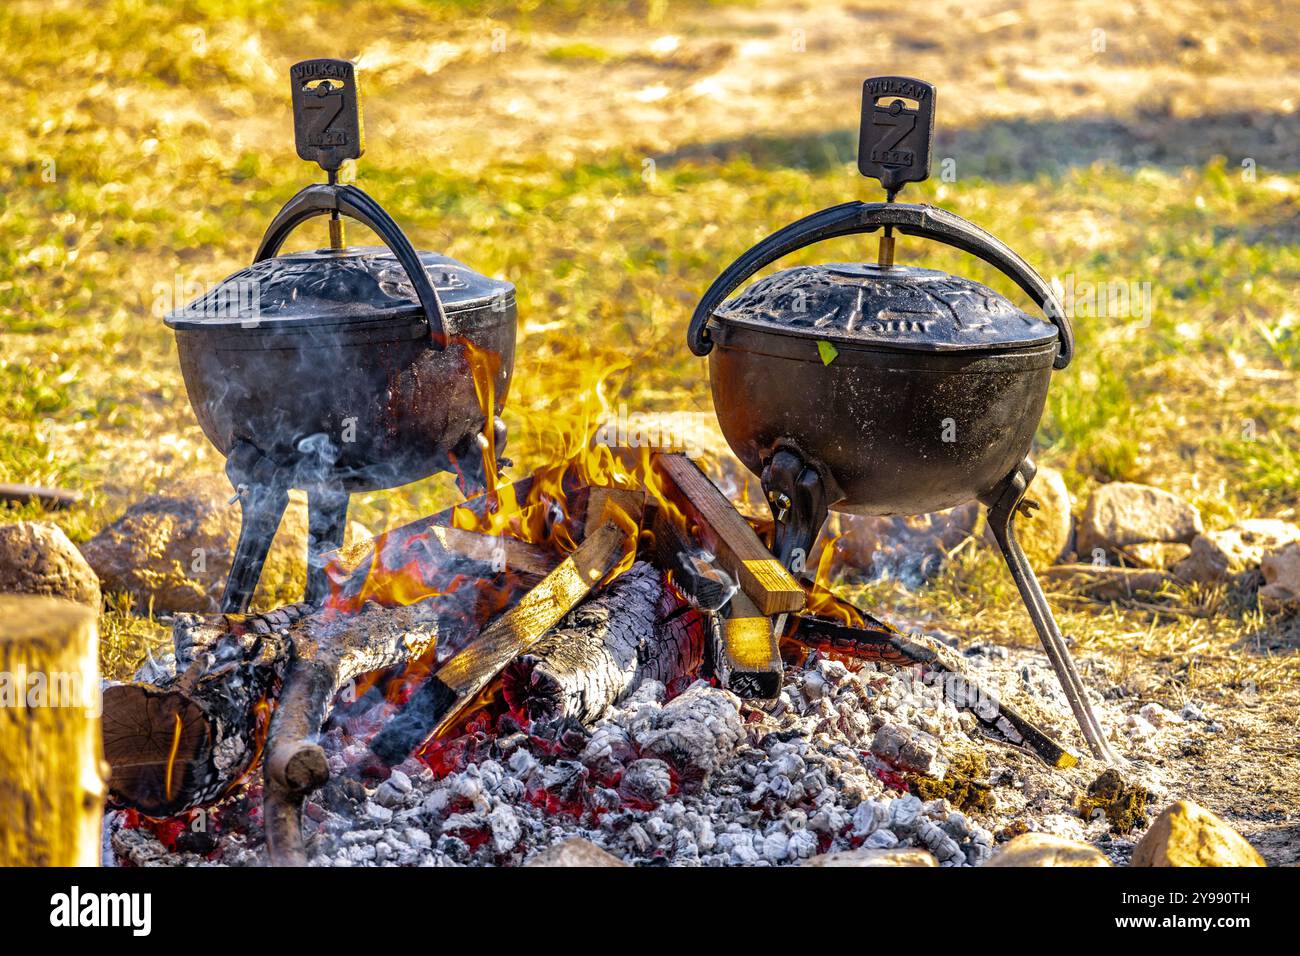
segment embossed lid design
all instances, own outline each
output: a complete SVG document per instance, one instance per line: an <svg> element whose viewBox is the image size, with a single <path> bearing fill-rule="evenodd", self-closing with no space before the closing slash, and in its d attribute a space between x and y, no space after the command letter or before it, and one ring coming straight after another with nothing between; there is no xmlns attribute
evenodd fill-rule
<svg viewBox="0 0 1300 956"><path fill-rule="evenodd" d="M825 340L842 345L912 351L968 351L1026 348L1050 343L1059 336L1055 325L1021 310L999 293L970 279L924 268L851 263L789 268L758 281L713 311L713 321L739 325L784 335Z"/></svg>
<svg viewBox="0 0 1300 956"><path fill-rule="evenodd" d="M415 291L398 259L385 247L365 246L334 250L325 249L284 254L258 262L230 276L216 286L166 317L166 325L180 330L211 329L226 326L275 331L419 317L424 313ZM502 309L514 304L515 288L511 283L486 277L461 262L427 250L417 254L437 292L449 325L456 325L456 315L484 307Z"/></svg>

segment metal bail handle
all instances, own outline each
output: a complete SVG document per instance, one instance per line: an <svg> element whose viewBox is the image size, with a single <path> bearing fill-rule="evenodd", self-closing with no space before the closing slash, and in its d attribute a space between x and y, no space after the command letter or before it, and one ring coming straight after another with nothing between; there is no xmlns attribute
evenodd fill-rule
<svg viewBox="0 0 1300 956"><path fill-rule="evenodd" d="M826 239L873 232L886 226L907 234L938 241L974 255L1005 273L1031 298L1058 329L1060 345L1053 367L1063 370L1073 358L1074 340L1071 325L1054 290L1027 262L998 239L972 223L944 209L928 205L886 202L866 203L854 201L822 210L779 230L743 254L714 281L696 307L688 329L687 342L694 355L707 355L713 346L706 327L711 315L739 285L765 266L794 251Z"/></svg>
<svg viewBox="0 0 1300 956"><path fill-rule="evenodd" d="M339 213L354 219L373 230L393 253L404 269L423 308L433 347L440 351L446 346L446 327L445 314L438 295L414 248L398 225L380 205L363 191L353 185L315 184L304 188L289 200L274 218L263 237L253 261L259 262L276 256L287 237L297 226L314 217Z"/></svg>

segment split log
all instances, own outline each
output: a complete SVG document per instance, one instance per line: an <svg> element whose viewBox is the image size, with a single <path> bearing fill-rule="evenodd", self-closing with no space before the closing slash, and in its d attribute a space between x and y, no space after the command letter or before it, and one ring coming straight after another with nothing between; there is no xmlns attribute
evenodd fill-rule
<svg viewBox="0 0 1300 956"><path fill-rule="evenodd" d="M763 615L771 615L803 609L806 599L805 592L785 567L772 555L748 523L702 471L686 456L675 454L657 454L652 461L679 499L678 503L696 527L682 530L716 556L718 564L734 578Z"/></svg>
<svg viewBox="0 0 1300 956"><path fill-rule="evenodd" d="M98 638L94 611L57 598L0 594L0 822L0 866L93 866L99 863L104 789L99 718Z"/></svg>
<svg viewBox="0 0 1300 956"><path fill-rule="evenodd" d="M104 692L104 749L111 771L108 800L116 806L133 808L153 817L164 817L219 801L245 776L258 756L265 734L266 704L288 665L291 649L289 627L312 610L301 603L256 615L176 615L173 622L174 660L162 665L152 662L138 672L136 681L111 685Z"/></svg>
<svg viewBox="0 0 1300 956"><path fill-rule="evenodd" d="M445 731L465 707L514 659L530 649L610 572L614 569L633 547L624 528L610 521L588 536L584 542L509 611L497 618L472 642L445 663L411 697L401 712L371 740L370 749L379 759L390 766L403 760L425 741Z"/></svg>
<svg viewBox="0 0 1300 956"><path fill-rule="evenodd" d="M693 547L662 508L654 524L656 554L661 566L669 570L678 586L698 607L711 612L707 617L709 638L707 660L714 677L727 689L745 699L771 699L779 694L784 668L777 636L771 619L761 613L750 598L708 554Z"/></svg>
<svg viewBox="0 0 1300 956"><path fill-rule="evenodd" d="M743 590L737 592L720 612L711 615L710 661L714 675L721 685L744 699L773 699L780 693L784 667L772 619L761 613Z"/></svg>
<svg viewBox="0 0 1300 956"><path fill-rule="evenodd" d="M788 636L807 645L862 659L868 659L906 666L920 666L947 673L957 679L945 682L944 691L956 706L969 710L985 726L996 730L1012 742L1025 745L1050 766L1065 769L1076 765L1080 759L1032 721L982 687L953 654L934 641L921 635L906 636L873 618L868 628L858 628L811 616L798 616Z"/></svg>
<svg viewBox="0 0 1300 956"><path fill-rule="evenodd" d="M561 624L508 666L502 676L504 698L511 708L526 715L529 720L547 720L568 716L584 723L594 722L638 685L647 669L655 674L671 670L668 659L677 660L681 650L662 646L655 625L655 611L662 589L659 571L644 561L618 577L608 588L570 613Z"/></svg>

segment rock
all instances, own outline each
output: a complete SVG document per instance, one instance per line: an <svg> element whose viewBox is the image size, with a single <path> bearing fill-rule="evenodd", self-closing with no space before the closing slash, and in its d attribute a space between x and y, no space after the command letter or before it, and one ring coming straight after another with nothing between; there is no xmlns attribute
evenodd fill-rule
<svg viewBox="0 0 1300 956"><path fill-rule="evenodd" d="M1072 514L1072 501L1063 476L1056 469L1040 465L1025 497L1038 505L1031 517L1018 516L1015 523L1016 535L1034 568L1046 568L1062 558L1070 546L1074 525ZM995 544L991 532L986 529L985 540L990 544Z"/></svg>
<svg viewBox="0 0 1300 956"><path fill-rule="evenodd" d="M14 593L40 595L64 598L99 610L101 601L100 583L95 573L61 528L45 522L20 521L15 523L0 525L0 593Z"/></svg>
<svg viewBox="0 0 1300 956"><path fill-rule="evenodd" d="M936 867L938 863L933 855L925 850L917 848L903 848L881 849L864 848L818 855L803 861L800 865L818 867Z"/></svg>
<svg viewBox="0 0 1300 956"><path fill-rule="evenodd" d="M148 607L151 600L156 611L217 611L241 525L239 504L230 502L233 492L223 476L207 476L183 480L130 506L122 516L81 547L86 559L99 576L104 590L131 593L140 609ZM305 504L300 495L293 495L262 573L258 601L286 602L300 600L305 583L307 519Z"/></svg>
<svg viewBox="0 0 1300 956"><path fill-rule="evenodd" d="M1091 559L1095 548L1107 553L1116 549L1145 542L1172 542L1189 543L1204 529L1198 508L1173 494L1151 486L1124 482L1114 482L1099 486L1093 493L1079 521L1077 551L1083 561Z"/></svg>
<svg viewBox="0 0 1300 956"><path fill-rule="evenodd" d="M1263 858L1241 835L1214 814L1191 801L1180 800L1167 807L1156 819L1134 849L1131 865L1144 867L1175 866L1225 867L1232 866L1266 866Z"/></svg>
<svg viewBox="0 0 1300 956"><path fill-rule="evenodd" d="M547 848L529 858L524 865L528 867L625 867L626 863L587 840L577 837L572 837Z"/></svg>
<svg viewBox="0 0 1300 956"><path fill-rule="evenodd" d="M1172 568L1182 580L1206 583L1228 582L1234 575L1260 565L1265 555L1300 540L1300 527L1293 523L1276 519L1248 519L1234 524L1220 531L1212 531L1199 535L1192 540L1190 553Z"/></svg>
<svg viewBox="0 0 1300 956"><path fill-rule="evenodd" d="M1258 592L1258 599L1261 606L1272 609L1280 609L1300 605L1300 544L1292 543L1279 550L1264 556L1261 567L1266 584Z"/></svg>
<svg viewBox="0 0 1300 956"><path fill-rule="evenodd" d="M1119 549L1118 555L1124 565L1139 568L1162 570L1169 570L1191 554L1191 546L1179 543L1163 542L1144 542Z"/></svg>
<svg viewBox="0 0 1300 956"><path fill-rule="evenodd" d="M1176 578L1168 572L1141 568L1129 568L1109 565L1069 564L1042 569L1041 576L1049 580L1062 583L1077 593L1090 597L1105 600L1120 600L1132 597L1140 593L1155 592L1167 583L1175 582Z"/></svg>
<svg viewBox="0 0 1300 956"><path fill-rule="evenodd" d="M1093 847L1087 844L1044 833L1031 832L1017 836L996 852L984 865L992 867L1106 867L1111 865L1105 856Z"/></svg>

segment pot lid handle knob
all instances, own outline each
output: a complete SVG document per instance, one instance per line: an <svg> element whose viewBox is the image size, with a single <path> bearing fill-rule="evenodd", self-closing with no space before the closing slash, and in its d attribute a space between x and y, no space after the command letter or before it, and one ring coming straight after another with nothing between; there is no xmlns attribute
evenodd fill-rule
<svg viewBox="0 0 1300 956"><path fill-rule="evenodd" d="M441 351L447 343L445 314L437 293L415 249L395 221L374 199L356 186L318 183L306 187L293 196L278 213L265 233L254 258L254 263L276 256L287 237L297 226L309 219L323 215L346 215L368 227L378 235L392 252L405 271L423 308L433 347Z"/></svg>
<svg viewBox="0 0 1300 956"><path fill-rule="evenodd" d="M906 183L923 181L929 177L935 114L935 86L924 81L904 76L878 76L864 81L859 143L858 168L863 176L877 179L885 189L890 202Z"/></svg>
<svg viewBox="0 0 1300 956"><path fill-rule="evenodd" d="M990 263L1014 281L1042 310L1047 319L1059 329L1059 349L1053 367L1063 370L1072 359L1075 344L1071 325L1059 298L1049 284L1021 257L1000 240L974 224L946 210L929 205L888 202L850 202L819 211L777 231L750 249L719 275L700 300L691 319L687 335L688 346L695 355L707 355L714 346L707 329L709 319L735 289L762 268L795 251L822 240L889 229L951 245Z"/></svg>
<svg viewBox="0 0 1300 956"><path fill-rule="evenodd" d="M364 140L355 67L350 61L330 58L316 58L295 63L290 69L296 152L301 159L316 163L329 173L336 174L343 161L359 159L364 151Z"/></svg>

